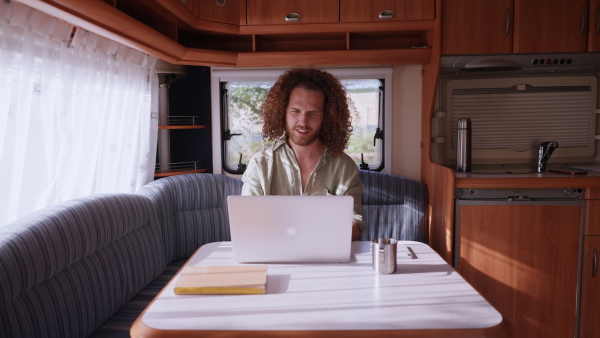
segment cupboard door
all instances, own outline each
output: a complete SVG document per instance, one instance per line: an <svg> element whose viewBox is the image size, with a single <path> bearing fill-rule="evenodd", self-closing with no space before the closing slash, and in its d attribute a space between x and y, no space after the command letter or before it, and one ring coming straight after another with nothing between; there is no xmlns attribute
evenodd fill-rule
<svg viewBox="0 0 600 338"><path fill-rule="evenodd" d="M247 0L247 20L249 25L297 24L318 23L334 23L339 22L339 0L298 1L290 0L280 0L276 1L264 0Z"/></svg>
<svg viewBox="0 0 600 338"><path fill-rule="evenodd" d="M515 19L513 53L536 53L583 52L587 51L587 46L588 0L515 0Z"/></svg>
<svg viewBox="0 0 600 338"><path fill-rule="evenodd" d="M373 15L374 7L373 0L340 0L340 22L369 22L373 21Z"/></svg>
<svg viewBox="0 0 600 338"><path fill-rule="evenodd" d="M238 0L198 0L199 4L197 17L204 20L214 21L238 25L245 24L245 18L241 18L240 10L241 6L245 6L245 2Z"/></svg>
<svg viewBox="0 0 600 338"><path fill-rule="evenodd" d="M600 52L600 0L590 0L589 15L588 43L588 52Z"/></svg>
<svg viewBox="0 0 600 338"><path fill-rule="evenodd" d="M442 7L442 54L488 54L511 53L513 40L513 0L445 0Z"/></svg>
<svg viewBox="0 0 600 338"><path fill-rule="evenodd" d="M493 205L459 206L459 250L458 271L470 283L501 313L516 337L573 337L575 333L575 320L580 228L582 208L578 206L542 205Z"/></svg>
<svg viewBox="0 0 600 338"><path fill-rule="evenodd" d="M579 325L579 337L596 337L600 331L600 321L597 319L600 318L600 276L598 273L598 256L600 253L600 236L584 236L584 245L582 267L582 274L581 299Z"/></svg>
<svg viewBox="0 0 600 338"><path fill-rule="evenodd" d="M600 200L586 200L585 220L584 235L596 235L600 236Z"/></svg>
<svg viewBox="0 0 600 338"><path fill-rule="evenodd" d="M435 20L435 0L340 0L340 22L371 22L402 21Z"/></svg>

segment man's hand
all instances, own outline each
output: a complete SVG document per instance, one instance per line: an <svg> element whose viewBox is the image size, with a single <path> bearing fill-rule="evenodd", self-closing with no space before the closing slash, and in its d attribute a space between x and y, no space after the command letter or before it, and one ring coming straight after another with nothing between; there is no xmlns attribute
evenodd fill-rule
<svg viewBox="0 0 600 338"><path fill-rule="evenodd" d="M356 222L353 222L352 225L352 240L355 241L359 240L360 236L361 236L361 232L360 228Z"/></svg>

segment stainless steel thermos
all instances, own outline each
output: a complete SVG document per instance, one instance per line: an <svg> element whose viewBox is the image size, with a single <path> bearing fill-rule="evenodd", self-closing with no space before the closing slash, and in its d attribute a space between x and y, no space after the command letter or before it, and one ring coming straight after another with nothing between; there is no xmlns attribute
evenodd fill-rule
<svg viewBox="0 0 600 338"><path fill-rule="evenodd" d="M472 142L471 135L471 120L468 118L462 118L458 120L457 137L457 153L456 172L471 172L471 161L472 163L471 153Z"/></svg>

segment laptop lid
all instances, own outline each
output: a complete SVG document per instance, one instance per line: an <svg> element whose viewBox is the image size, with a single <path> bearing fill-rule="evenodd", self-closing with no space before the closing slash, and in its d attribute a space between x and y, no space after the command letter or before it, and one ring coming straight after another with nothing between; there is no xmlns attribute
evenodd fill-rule
<svg viewBox="0 0 600 338"><path fill-rule="evenodd" d="M235 196L228 196L228 210L234 261L242 263L273 263L346 262L350 261L353 212L353 196L283 196L279 195L259 196Z"/></svg>

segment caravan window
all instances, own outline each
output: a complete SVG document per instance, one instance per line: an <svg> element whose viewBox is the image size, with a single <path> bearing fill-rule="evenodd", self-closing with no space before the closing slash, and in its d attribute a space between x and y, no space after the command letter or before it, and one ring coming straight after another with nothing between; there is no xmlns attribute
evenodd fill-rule
<svg viewBox="0 0 600 338"><path fill-rule="evenodd" d="M259 116L261 107L269 90L276 80L278 75L271 79L265 80L255 79L219 80L219 99L222 123L221 128L222 164L225 171L234 174L241 174L252 155L258 151L267 144L262 137L262 126ZM340 80L355 108L352 123L353 130L346 153L355 160L358 166L375 170L382 170L384 162L383 156L384 92L386 82L385 78L357 76L337 76Z"/></svg>

